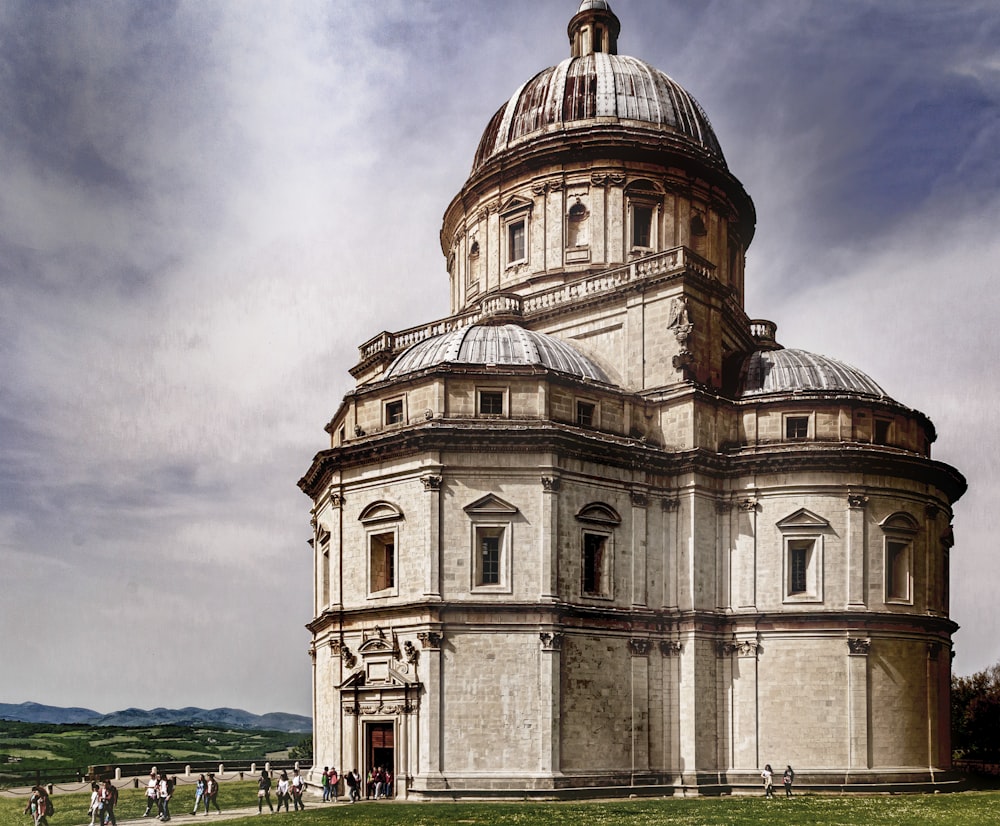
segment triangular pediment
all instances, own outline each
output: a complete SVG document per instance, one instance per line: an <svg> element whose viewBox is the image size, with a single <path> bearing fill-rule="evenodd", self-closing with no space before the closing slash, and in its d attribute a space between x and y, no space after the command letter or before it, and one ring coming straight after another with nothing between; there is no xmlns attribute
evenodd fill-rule
<svg viewBox="0 0 1000 826"><path fill-rule="evenodd" d="M777 527L782 530L793 529L827 529L831 526L827 520L805 508L801 508L776 523Z"/></svg>
<svg viewBox="0 0 1000 826"><path fill-rule="evenodd" d="M518 512L517 508L494 494L488 494L464 507L465 512L470 514L487 515L512 515Z"/></svg>
<svg viewBox="0 0 1000 826"><path fill-rule="evenodd" d="M533 205L532 201L516 196L514 196L509 199L501 206L499 212L503 215L507 215L522 210L530 210Z"/></svg>
<svg viewBox="0 0 1000 826"><path fill-rule="evenodd" d="M411 687L419 684L416 679L389 666L384 671L379 670L375 676L370 675L365 667L355 669L337 688L341 690L350 689L356 690L371 689L383 690L396 687L400 688Z"/></svg>

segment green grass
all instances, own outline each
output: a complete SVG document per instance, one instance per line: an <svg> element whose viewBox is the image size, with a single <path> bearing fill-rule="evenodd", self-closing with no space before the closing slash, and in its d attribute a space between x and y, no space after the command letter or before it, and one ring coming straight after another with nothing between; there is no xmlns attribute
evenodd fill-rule
<svg viewBox="0 0 1000 826"><path fill-rule="evenodd" d="M477 826L748 826L764 823L779 826L879 826L884 823L908 826L980 826L1000 822L1000 791L947 794L882 796L830 796L798 795L792 799L726 798L627 800L607 802L538 803L369 803L329 806L309 798L307 811L281 817L296 817L296 826L401 826L451 826L456 823ZM78 826L87 822L88 793L61 794L57 791L53 798L57 811L50 821L51 826ZM219 803L223 810L256 806L256 785L250 782L222 784ZM143 791L125 787L122 791L117 812L119 820L138 819L145 807ZM0 826L30 826L30 821L22 812L24 799L1 798L0 803ZM193 786L179 785L171 805L173 813L184 813L193 800ZM227 826L250 826L257 816L226 820Z"/></svg>

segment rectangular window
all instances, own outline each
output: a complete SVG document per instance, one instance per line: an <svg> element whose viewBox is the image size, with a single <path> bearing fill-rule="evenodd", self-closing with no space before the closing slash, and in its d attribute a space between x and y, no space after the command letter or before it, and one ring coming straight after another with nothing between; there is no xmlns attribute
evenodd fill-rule
<svg viewBox="0 0 1000 826"><path fill-rule="evenodd" d="M789 589L791 595L807 593L807 573L809 557L812 543L800 540L796 540L789 543L789 572L790 576Z"/></svg>
<svg viewBox="0 0 1000 826"><path fill-rule="evenodd" d="M583 571L582 590L585 595L596 596L606 596L607 583L605 570L607 544L608 536L585 532L583 536Z"/></svg>
<svg viewBox="0 0 1000 826"><path fill-rule="evenodd" d="M886 581L886 600L908 602L910 598L910 543L889 539L886 543L885 577Z"/></svg>
<svg viewBox="0 0 1000 826"><path fill-rule="evenodd" d="M595 425L596 404L582 401L576 401L576 425L583 427L591 427Z"/></svg>
<svg viewBox="0 0 1000 826"><path fill-rule="evenodd" d="M477 561L478 569L476 580L476 585L500 585L500 567L501 547L503 528L478 528L476 532L479 557Z"/></svg>
<svg viewBox="0 0 1000 826"><path fill-rule="evenodd" d="M524 219L508 224L508 264L524 260L526 257L526 225Z"/></svg>
<svg viewBox="0 0 1000 826"><path fill-rule="evenodd" d="M395 588L395 534L391 532L372 535L370 539L370 592L377 592Z"/></svg>
<svg viewBox="0 0 1000 826"><path fill-rule="evenodd" d="M785 419L785 438L788 440L797 440L806 439L808 435L809 416L787 416Z"/></svg>
<svg viewBox="0 0 1000 826"><path fill-rule="evenodd" d="M635 247L647 248L651 247L651 234L653 211L652 207L643 205L633 204L632 209L632 246Z"/></svg>
<svg viewBox="0 0 1000 826"><path fill-rule="evenodd" d="M889 440L891 421L882 419L874 419L874 426L873 442L877 445L889 445Z"/></svg>
<svg viewBox="0 0 1000 826"><path fill-rule="evenodd" d="M388 425L403 423L403 402L400 398L399 400L389 401L385 403L385 423Z"/></svg>
<svg viewBox="0 0 1000 826"><path fill-rule="evenodd" d="M494 415L499 416L504 414L504 395L503 391L497 390L479 390L479 415L488 416Z"/></svg>
<svg viewBox="0 0 1000 826"><path fill-rule="evenodd" d="M822 537L818 536L800 537L786 537L784 541L785 553L785 585L784 602L823 602Z"/></svg>

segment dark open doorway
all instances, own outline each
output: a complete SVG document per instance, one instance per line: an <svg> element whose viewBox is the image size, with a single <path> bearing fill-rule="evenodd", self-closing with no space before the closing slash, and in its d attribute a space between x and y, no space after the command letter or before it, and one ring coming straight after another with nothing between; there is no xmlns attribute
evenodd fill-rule
<svg viewBox="0 0 1000 826"><path fill-rule="evenodd" d="M394 723L369 723L366 727L366 749L367 767L369 771L379 768L390 773L394 781L395 777L394 754Z"/></svg>

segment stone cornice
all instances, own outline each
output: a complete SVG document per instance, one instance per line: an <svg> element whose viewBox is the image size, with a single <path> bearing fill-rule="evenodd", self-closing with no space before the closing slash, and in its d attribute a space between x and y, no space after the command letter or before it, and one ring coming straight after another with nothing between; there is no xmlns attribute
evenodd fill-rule
<svg viewBox="0 0 1000 826"><path fill-rule="evenodd" d="M460 420L433 419L351 442L347 445L318 453L306 475L299 480L299 487L314 500L324 490L333 471L427 452L486 451L493 453L553 452L562 456L628 469L640 468L650 476L694 472L721 478L778 473L817 471L888 475L921 481L941 489L953 503L964 493L967 485L963 476L949 465L892 448L837 442L815 442L799 445L763 446L722 454L706 450L672 451L634 439L545 420L509 420L499 429L493 420L464 419Z"/></svg>

